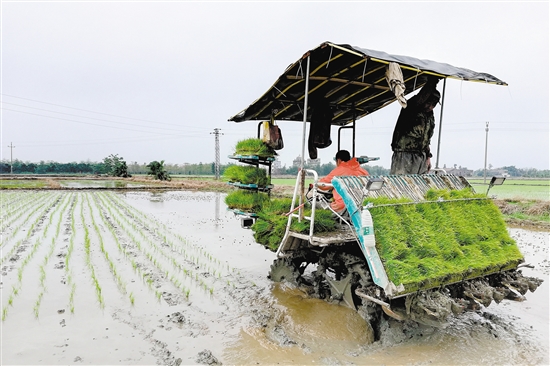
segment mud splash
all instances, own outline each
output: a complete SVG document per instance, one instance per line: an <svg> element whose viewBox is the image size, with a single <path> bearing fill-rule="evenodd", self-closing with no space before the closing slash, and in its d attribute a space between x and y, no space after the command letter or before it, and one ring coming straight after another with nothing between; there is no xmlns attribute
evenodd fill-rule
<svg viewBox="0 0 550 366"><path fill-rule="evenodd" d="M542 277L546 280L536 293L527 293L527 302L519 303L506 301L497 306L493 305L476 313L468 313L453 319L444 330L413 323L404 324L391 320L385 322L382 340L372 344L372 336L361 318L354 312L344 307L332 305L320 300L308 298L304 293L295 288L267 283L269 290L254 301L253 310L249 309L250 322L241 329L237 340L229 340L219 359L226 363L295 364L397 364L420 364L424 363L449 364L547 364L548 360L548 296L548 233L511 229L511 233L518 242L528 262L535 264L535 269L524 269L525 275ZM259 280L264 277L274 256L270 257L266 266L265 252L257 259L253 243L246 256L251 265L263 261L264 265L253 267L252 275ZM239 221L230 214L217 211L223 226L239 227ZM251 241L249 231L240 229L245 241Z"/></svg>

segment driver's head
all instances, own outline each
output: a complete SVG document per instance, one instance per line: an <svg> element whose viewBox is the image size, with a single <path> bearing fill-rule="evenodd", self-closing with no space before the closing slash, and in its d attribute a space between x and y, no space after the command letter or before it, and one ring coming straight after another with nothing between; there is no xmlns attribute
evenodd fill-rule
<svg viewBox="0 0 550 366"><path fill-rule="evenodd" d="M349 161L351 158L349 151L345 150L341 150L339 151L338 151L335 157L335 159L338 163L338 160L345 162Z"/></svg>

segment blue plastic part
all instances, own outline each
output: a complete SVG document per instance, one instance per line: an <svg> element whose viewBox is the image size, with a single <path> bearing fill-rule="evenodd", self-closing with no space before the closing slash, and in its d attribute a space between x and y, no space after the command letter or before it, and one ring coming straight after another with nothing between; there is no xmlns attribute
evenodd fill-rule
<svg viewBox="0 0 550 366"><path fill-rule="evenodd" d="M381 260L375 247L366 247L363 235L361 214L362 212L360 207L358 207L350 192L346 189L347 185L340 181L338 177L334 177L331 182L335 190L341 196L346 207L358 238L360 247L364 255L371 272L371 275L375 284L383 288L387 293L392 294L391 285ZM351 177L347 177L348 180Z"/></svg>
<svg viewBox="0 0 550 366"><path fill-rule="evenodd" d="M255 213L245 212L241 210L237 209L233 209L227 208L227 210L232 212L236 215L251 217L256 218L259 216Z"/></svg>
<svg viewBox="0 0 550 366"><path fill-rule="evenodd" d="M260 186L257 184L246 184L238 182L228 182L228 184L239 188L246 189L256 190L263 191L268 191L272 189L274 185Z"/></svg>

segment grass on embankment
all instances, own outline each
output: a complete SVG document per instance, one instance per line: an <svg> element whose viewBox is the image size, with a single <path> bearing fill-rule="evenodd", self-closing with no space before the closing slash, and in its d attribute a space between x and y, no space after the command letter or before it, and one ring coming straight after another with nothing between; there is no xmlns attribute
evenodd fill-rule
<svg viewBox="0 0 550 366"><path fill-rule="evenodd" d="M58 184L51 188L53 182L52 180L32 179L2 179L0 182L0 189L29 189L52 188L58 188Z"/></svg>
<svg viewBox="0 0 550 366"><path fill-rule="evenodd" d="M529 225L542 225L550 228L550 201L531 200L527 200L519 198L513 199L495 200L495 203L499 208L502 213L504 218L508 223L515 224L522 222Z"/></svg>

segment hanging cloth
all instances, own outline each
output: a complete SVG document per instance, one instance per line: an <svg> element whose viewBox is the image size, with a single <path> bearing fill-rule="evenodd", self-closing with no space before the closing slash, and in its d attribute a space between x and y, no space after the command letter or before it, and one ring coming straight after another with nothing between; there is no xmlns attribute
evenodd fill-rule
<svg viewBox="0 0 550 366"><path fill-rule="evenodd" d="M389 63L386 69L386 79L389 86L391 90L394 94L396 96L397 100L403 108L407 108L407 101L404 95L405 89L405 85L403 81L403 75L399 64L393 62Z"/></svg>
<svg viewBox="0 0 550 366"><path fill-rule="evenodd" d="M317 159L317 148L325 148L330 146L332 142L330 136L332 119L334 115L328 101L324 98L320 98L320 99L312 101L311 108L311 117L309 134L308 139L308 150L310 159Z"/></svg>

